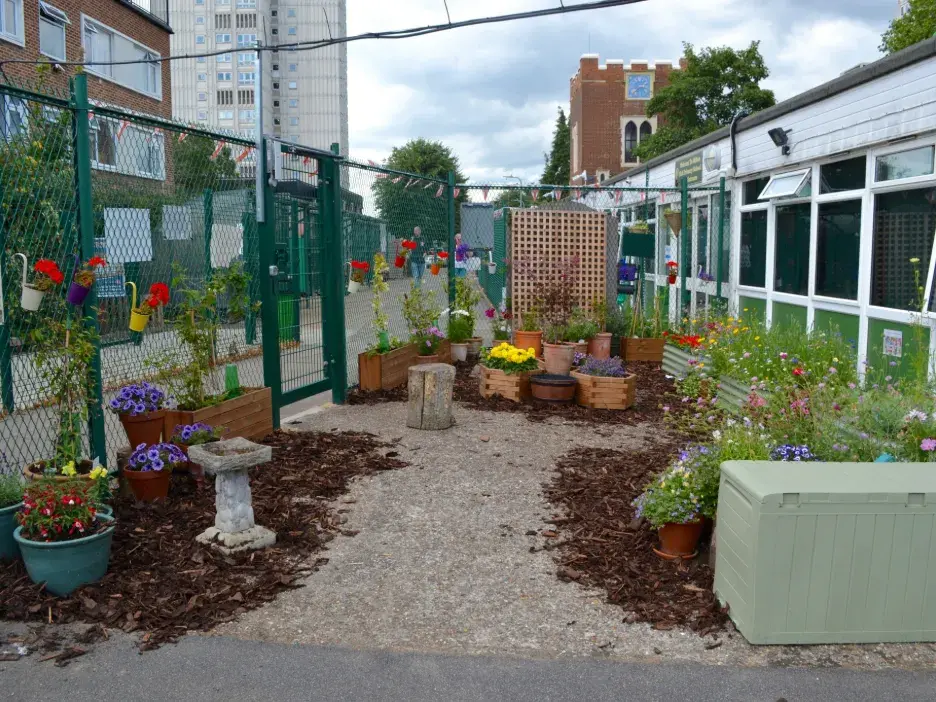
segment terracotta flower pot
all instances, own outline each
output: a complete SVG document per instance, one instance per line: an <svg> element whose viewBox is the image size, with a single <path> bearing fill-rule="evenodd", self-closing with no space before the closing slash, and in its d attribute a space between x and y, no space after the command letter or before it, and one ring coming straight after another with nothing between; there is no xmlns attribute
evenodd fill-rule
<svg viewBox="0 0 936 702"><path fill-rule="evenodd" d="M433 354L431 355L420 355L416 357L415 361L415 365L424 365L428 364L439 363L439 354Z"/></svg>
<svg viewBox="0 0 936 702"><path fill-rule="evenodd" d="M58 482L72 481L77 479L82 480L91 481L90 473L93 468L93 463L89 460L83 460L78 462L77 467L78 472L76 476L71 477L58 474L54 476L48 477L44 473L46 465L46 461L39 461L25 466L23 470L24 477L29 481L48 480L52 480Z"/></svg>
<svg viewBox="0 0 936 702"><path fill-rule="evenodd" d="M587 354L589 342L587 341L580 341L575 342L564 342L568 345L573 347L575 353Z"/></svg>
<svg viewBox="0 0 936 702"><path fill-rule="evenodd" d="M699 519L694 522L683 524L668 523L659 528L660 549L654 549L655 553L662 558L670 560L678 558L691 559L697 555L697 548L704 525L704 520Z"/></svg>
<svg viewBox="0 0 936 702"><path fill-rule="evenodd" d="M543 350L546 373L554 375L569 375L571 368L575 351L575 347L568 344L556 344L544 343Z"/></svg>
<svg viewBox="0 0 936 702"><path fill-rule="evenodd" d="M476 360L480 355L480 351L484 340L480 337L472 337L467 340L467 355L469 360Z"/></svg>
<svg viewBox="0 0 936 702"><path fill-rule="evenodd" d="M156 444L160 443L163 431L164 418L167 410L162 409L135 417L127 415L120 415L120 420L127 434L131 448L135 448L141 444Z"/></svg>
<svg viewBox="0 0 936 702"><path fill-rule="evenodd" d="M514 333L516 347L525 350L533 347L535 353L535 357L540 358L543 354L542 339L543 331L528 331L516 330Z"/></svg>
<svg viewBox="0 0 936 702"><path fill-rule="evenodd" d="M436 263L430 265L431 274L435 276L439 274L441 268L440 264Z"/></svg>
<svg viewBox="0 0 936 702"><path fill-rule="evenodd" d="M451 352L453 361L458 361L463 362L467 360L469 343L463 343L451 342Z"/></svg>
<svg viewBox="0 0 936 702"><path fill-rule="evenodd" d="M533 375L530 377L532 396L538 399L551 402L562 403L571 402L575 396L577 381L568 375L555 375L546 373Z"/></svg>
<svg viewBox="0 0 936 702"><path fill-rule="evenodd" d="M158 471L136 471L124 469L123 475L136 499L142 502L151 502L161 499L165 499L168 495L169 486L172 469L165 468Z"/></svg>
<svg viewBox="0 0 936 702"><path fill-rule="evenodd" d="M588 354L598 359L607 359L611 357L612 333L603 332L598 334L588 342L587 349Z"/></svg>

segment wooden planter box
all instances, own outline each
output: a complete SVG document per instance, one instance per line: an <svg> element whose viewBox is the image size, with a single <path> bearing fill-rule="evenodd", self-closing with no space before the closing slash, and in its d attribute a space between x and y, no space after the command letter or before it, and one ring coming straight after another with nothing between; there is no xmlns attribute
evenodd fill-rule
<svg viewBox="0 0 936 702"><path fill-rule="evenodd" d="M415 364L415 359L417 354L415 345L411 344L383 354L374 354L362 353L358 355L359 383L360 389L364 391L388 390L407 383L409 367Z"/></svg>
<svg viewBox="0 0 936 702"><path fill-rule="evenodd" d="M524 399L531 397L530 377L536 371L529 371L516 374L508 374L500 370L487 368L481 364L480 369L480 394L485 398L489 398L495 395L499 395L514 402L520 402Z"/></svg>
<svg viewBox="0 0 936 702"><path fill-rule="evenodd" d="M252 440L260 440L273 431L271 392L270 388L244 388L244 394L239 397L225 401L217 405L195 411L168 410L164 420L164 441L169 441L176 426L182 424L204 423L214 427L224 426L226 430L222 438L242 437Z"/></svg>
<svg viewBox="0 0 936 702"><path fill-rule="evenodd" d="M622 378L601 377L585 375L574 371L570 375L577 380L576 395L576 401L580 406L597 409L607 409L622 410L630 408L636 401L636 374L629 374Z"/></svg>
<svg viewBox="0 0 936 702"><path fill-rule="evenodd" d="M662 362L663 358L665 343L665 338L623 338L622 342L621 357L626 361L639 361Z"/></svg>

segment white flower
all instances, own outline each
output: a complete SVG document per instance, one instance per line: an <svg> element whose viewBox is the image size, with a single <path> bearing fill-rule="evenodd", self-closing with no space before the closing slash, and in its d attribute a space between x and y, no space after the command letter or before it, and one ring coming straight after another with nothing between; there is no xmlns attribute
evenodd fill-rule
<svg viewBox="0 0 936 702"><path fill-rule="evenodd" d="M716 441L720 441L722 436L722 434L720 430L714 430L712 434L714 440Z"/></svg>

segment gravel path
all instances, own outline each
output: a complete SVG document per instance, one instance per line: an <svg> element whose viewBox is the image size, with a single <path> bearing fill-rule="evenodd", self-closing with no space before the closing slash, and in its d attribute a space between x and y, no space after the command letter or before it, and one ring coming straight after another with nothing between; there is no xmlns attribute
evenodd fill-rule
<svg viewBox="0 0 936 702"><path fill-rule="evenodd" d="M404 404L388 403L374 406L336 407L309 416L288 428L296 430L368 430L400 443L400 456L412 466L358 481L342 501L354 537L338 537L327 550L328 564L306 580L306 587L281 594L274 602L214 631L218 634L277 643L323 644L425 652L520 655L526 657L591 656L612 659L747 665L819 665L874 669L890 667L931 668L936 647L925 645L751 647L737 634L702 639L689 631L654 631L646 625L623 623L624 611L604 602L604 593L557 580L554 552L541 549L551 539L541 536L554 509L541 496L555 459L571 448L584 445L628 450L659 430L657 426L593 428L570 424L531 424L520 415L456 409L457 427L441 433L406 429Z"/></svg>

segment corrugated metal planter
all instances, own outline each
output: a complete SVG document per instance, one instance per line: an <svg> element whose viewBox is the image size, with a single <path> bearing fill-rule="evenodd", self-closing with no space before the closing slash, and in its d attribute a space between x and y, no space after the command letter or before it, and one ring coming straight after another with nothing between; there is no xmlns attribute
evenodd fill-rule
<svg viewBox="0 0 936 702"><path fill-rule="evenodd" d="M719 497L714 589L720 601L730 606L730 617L749 642L757 644L802 644L936 641L936 509L936 475L931 464L890 463L884 471L879 463L730 462L723 464Z"/></svg>
<svg viewBox="0 0 936 702"><path fill-rule="evenodd" d="M669 375L679 378L685 378L688 372L690 358L704 362L709 361L704 357L693 354L689 351L680 347L670 344L666 344L663 349L663 354L662 369Z"/></svg>

